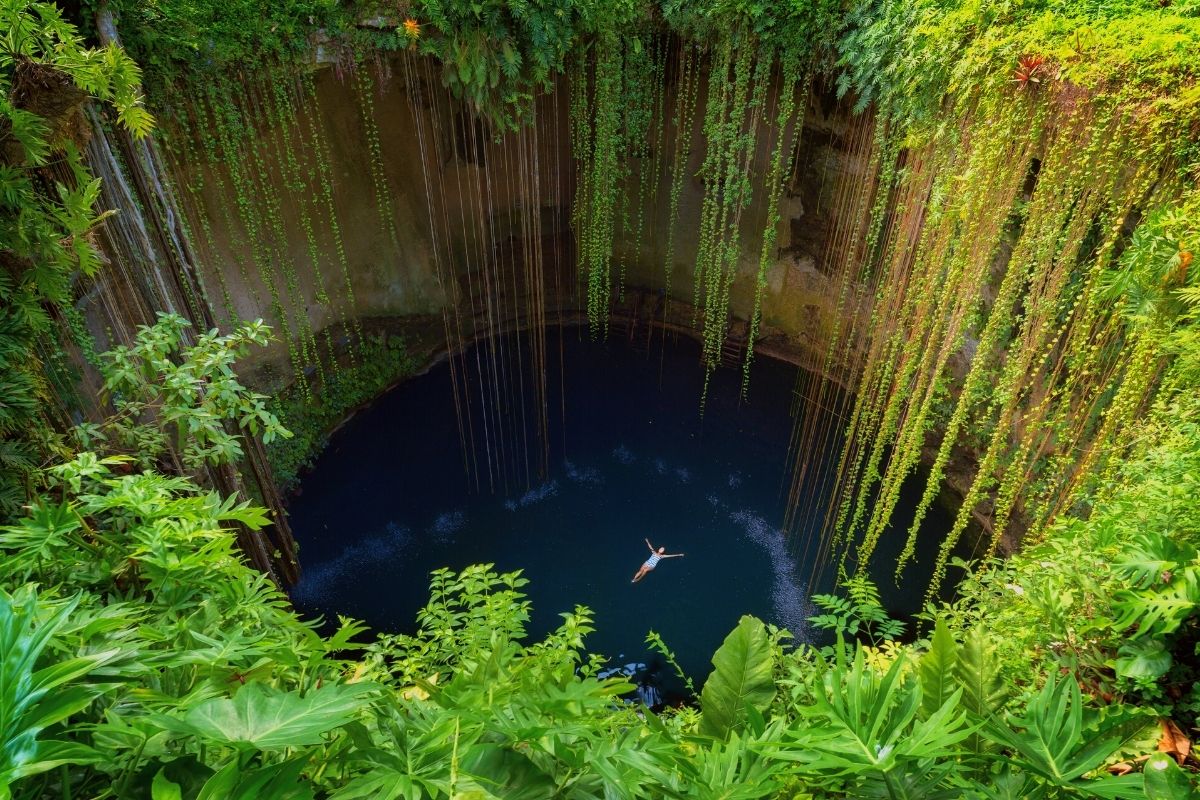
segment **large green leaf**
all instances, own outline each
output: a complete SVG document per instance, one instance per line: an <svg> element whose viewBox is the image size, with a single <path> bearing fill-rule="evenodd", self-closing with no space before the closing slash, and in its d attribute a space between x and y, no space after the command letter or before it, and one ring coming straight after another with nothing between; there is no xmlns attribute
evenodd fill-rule
<svg viewBox="0 0 1200 800"><path fill-rule="evenodd" d="M151 791L152 800L182 800L182 794L181 787L167 777L164 768L158 771L155 775L152 782Z"/></svg>
<svg viewBox="0 0 1200 800"><path fill-rule="evenodd" d="M34 670L45 649L79 603L79 595L60 605L49 616L33 590L28 587L11 596L0 590L0 785L68 763L78 763L92 759L94 751L81 745L37 740L42 731L88 706L99 692L86 687L61 687L83 676L118 652L112 651L56 662L39 670Z"/></svg>
<svg viewBox="0 0 1200 800"><path fill-rule="evenodd" d="M920 659L918 667L922 696L922 717L928 717L939 710L960 686L955 679L955 670L958 660L958 647L944 619L939 618L936 623L929 650Z"/></svg>
<svg viewBox="0 0 1200 800"><path fill-rule="evenodd" d="M164 724L176 731L194 734L210 741L267 750L318 744L324 734L351 721L365 704L363 695L375 688L370 684L327 685L301 696L298 692L282 692L262 683L254 682L244 687L232 698L218 698L201 703L177 720L163 719Z"/></svg>
<svg viewBox="0 0 1200 800"><path fill-rule="evenodd" d="M902 657L894 660L885 674L868 665L863 645L857 643L853 659L847 662L844 645L838 644L837 659L825 674L813 705L798 709L804 723L789 731L788 741L774 752L775 758L803 762L807 773L824 773L831 777L856 776L885 784L902 779L912 791L905 797L940 791L946 760L958 757L960 745L974 730L966 725L966 713L960 709L961 688L950 693L941 706L928 715L919 717L921 690Z"/></svg>
<svg viewBox="0 0 1200 800"><path fill-rule="evenodd" d="M1041 800L1047 796L1048 791L1045 786L1037 784L1034 778L1020 771L1010 764L1005 764L999 773L988 774L981 780L970 780L966 789L961 796L961 800Z"/></svg>
<svg viewBox="0 0 1200 800"><path fill-rule="evenodd" d="M1073 676L1058 681L1052 674L1040 692L1031 699L1024 715L1013 718L1010 726L993 719L984 724L987 735L1010 751L1013 763L1056 787L1088 796L1122 798L1141 798L1140 782L1114 778L1088 780L1082 777L1099 767L1121 747L1144 723L1135 718L1117 711L1099 721L1092 721L1085 708L1078 685Z"/></svg>
<svg viewBox="0 0 1200 800"><path fill-rule="evenodd" d="M1124 550L1122 558L1114 564L1115 571L1132 581L1133 589L1148 589L1169 581L1170 577L1166 577L1197 556L1195 548L1185 546L1159 533L1151 532L1140 535Z"/></svg>
<svg viewBox="0 0 1200 800"><path fill-rule="evenodd" d="M215 773L204 785L197 796L197 800L311 800L314 796L312 787L300 776L308 762L302 757L254 769L240 770L237 759Z"/></svg>
<svg viewBox="0 0 1200 800"><path fill-rule="evenodd" d="M1157 679L1168 672L1173 662L1172 656L1161 640L1155 639L1141 640L1136 639L1120 646L1114 665L1117 674L1123 677L1138 679Z"/></svg>
<svg viewBox="0 0 1200 800"><path fill-rule="evenodd" d="M1000 662L995 653L995 648L985 633L977 628L967 632L958 651L954 672L956 680L963 691L961 705L971 716L972 720L977 722L988 718L1003 704L1008 695L1008 688L999 671ZM989 739L975 732L968 740L968 745L974 752L982 752L992 746Z"/></svg>
<svg viewBox="0 0 1200 800"><path fill-rule="evenodd" d="M966 709L978 718L987 718L1006 700L1008 690L1000 674L1000 662L995 653L995 649L986 634L974 628L965 635L955 665L955 676L963 691L962 703Z"/></svg>
<svg viewBox="0 0 1200 800"><path fill-rule="evenodd" d="M41 739L37 741L36 752L33 758L23 763L11 772L11 777L16 780L45 772L66 765L98 764L104 762L105 756L93 748L80 743L53 739ZM5 776L0 776L0 786L3 782Z"/></svg>
<svg viewBox="0 0 1200 800"><path fill-rule="evenodd" d="M773 678L773 655L766 629L762 621L750 616L743 616L736 627L727 637L712 659L714 669L705 683L701 694L702 729L705 733L724 740L731 731L741 730L746 721L748 705L765 712L776 694Z"/></svg>
<svg viewBox="0 0 1200 800"><path fill-rule="evenodd" d="M1196 796L1191 780L1169 755L1162 753L1156 753L1147 760L1143 768L1144 778L1144 790L1147 800L1185 800Z"/></svg>

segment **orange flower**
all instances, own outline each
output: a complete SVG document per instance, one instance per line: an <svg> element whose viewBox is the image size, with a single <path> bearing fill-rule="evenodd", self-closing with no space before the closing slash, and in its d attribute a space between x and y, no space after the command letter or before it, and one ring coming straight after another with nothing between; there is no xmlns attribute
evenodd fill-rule
<svg viewBox="0 0 1200 800"><path fill-rule="evenodd" d="M1017 83L1020 89L1032 85L1041 83L1041 74L1046 64L1045 57L1038 55L1023 55L1018 60L1018 65L1013 74L1013 81Z"/></svg>
<svg viewBox="0 0 1200 800"><path fill-rule="evenodd" d="M420 36L420 24L415 20L410 18L403 21L402 27L404 35L409 38L415 40Z"/></svg>

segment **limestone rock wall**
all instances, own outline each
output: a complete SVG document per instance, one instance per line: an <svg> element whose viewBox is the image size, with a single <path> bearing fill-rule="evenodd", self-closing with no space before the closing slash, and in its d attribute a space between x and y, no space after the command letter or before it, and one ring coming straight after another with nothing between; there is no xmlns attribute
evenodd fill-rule
<svg viewBox="0 0 1200 800"><path fill-rule="evenodd" d="M448 325L465 338L504 321L520 324L534 302L570 314L583 308L570 224L576 170L570 151L567 86L538 99L533 126L520 135L496 136L446 93L435 63L403 53L360 68L362 76L325 66L287 88L295 114L281 122L273 87L252 82L229 93L241 119L238 139L219 141L212 110L200 101L183 110L191 125L172 124L182 106L172 103L161 132L172 191L183 209L200 283L217 324L262 317L274 327L281 340L246 366L251 381L269 391L289 382L311 350L342 348L357 324L393 320L400 329L426 328L426 339ZM850 111L816 86L806 106L782 209L777 250L767 274L762 333L794 351L797 359L814 363L837 309L837 288L827 276L834 197L848 183L864 181L866 166L849 148ZM676 325L690 325L698 225L704 188L697 174L705 153L699 112L681 198L670 284ZM617 241L615 257L624 260L629 299L659 293L665 288L669 176L664 168L641 248ZM733 315L744 320L751 314L765 212L765 188L756 187L754 202L744 211L739 274L731 293ZM769 142L760 142L751 170L765 176L770 156ZM536 258L540 282L529 269Z"/></svg>

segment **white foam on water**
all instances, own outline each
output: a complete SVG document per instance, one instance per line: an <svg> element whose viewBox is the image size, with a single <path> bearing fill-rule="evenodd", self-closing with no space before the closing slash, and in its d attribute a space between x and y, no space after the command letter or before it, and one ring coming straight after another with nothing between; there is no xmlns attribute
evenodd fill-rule
<svg viewBox="0 0 1200 800"><path fill-rule="evenodd" d="M519 498L506 500L504 505L510 512L533 505L558 494L558 481L551 480L529 490Z"/></svg>
<svg viewBox="0 0 1200 800"><path fill-rule="evenodd" d="M687 484L691 482L692 478L692 473L685 467L681 467L674 470L674 474L680 483Z"/></svg>
<svg viewBox="0 0 1200 800"><path fill-rule="evenodd" d="M797 641L807 640L808 620L815 612L806 597L806 593L795 558L788 550L783 531L769 524L761 515L749 510L730 512L729 518L742 529L749 540L764 550L770 559L773 573L772 596L775 623L791 632Z"/></svg>
<svg viewBox="0 0 1200 800"><path fill-rule="evenodd" d="M383 534L370 537L348 547L332 559L313 565L306 565L300 580L291 590L292 597L299 602L318 605L322 602L334 586L346 580L360 578L364 570L394 559L406 551L413 543L411 529L390 521Z"/></svg>
<svg viewBox="0 0 1200 800"><path fill-rule="evenodd" d="M613 458L622 464L626 464L627 465L633 463L636 459L634 455L624 444L619 444L612 452Z"/></svg>
<svg viewBox="0 0 1200 800"><path fill-rule="evenodd" d="M599 486L603 484L603 479L598 469L591 467L579 467L569 460L564 460L564 467L568 478L575 483L586 486Z"/></svg>
<svg viewBox="0 0 1200 800"><path fill-rule="evenodd" d="M728 475L728 484L729 488L734 489L738 488L742 483L743 479L740 472L733 472Z"/></svg>
<svg viewBox="0 0 1200 800"><path fill-rule="evenodd" d="M658 474L663 475L667 473L667 467L664 461L660 458L655 458L653 463L655 469Z"/></svg>
<svg viewBox="0 0 1200 800"><path fill-rule="evenodd" d="M458 532L465 526L467 518L466 513L460 510L440 513L426 532L440 543L451 541Z"/></svg>

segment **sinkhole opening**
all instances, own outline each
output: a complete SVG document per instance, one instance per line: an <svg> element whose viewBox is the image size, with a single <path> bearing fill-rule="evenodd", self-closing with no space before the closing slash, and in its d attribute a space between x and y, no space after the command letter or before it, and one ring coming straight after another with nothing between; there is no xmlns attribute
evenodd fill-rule
<svg viewBox="0 0 1200 800"><path fill-rule="evenodd" d="M743 614L752 614L789 630L796 639L818 643L827 637L810 627L811 594L835 591L836 567L818 554L829 490L820 484L840 456L841 431L830 431L829 448L811 457L791 534L782 531L791 477L789 451L795 405L806 375L792 364L766 357L755 358L748 399L740 398L741 368L718 369L712 376L703 413L700 345L691 338L660 333L638 347L612 336L605 344L591 341L585 327L564 327L545 331L545 434L537 423L539 405L527 334L506 334L475 345L386 393L338 429L290 502L289 513L304 572L291 597L303 615L354 616L380 632L413 633L433 569L491 562L498 571L523 570L532 607L529 635L540 639L579 603L593 609L596 627L587 648L630 672L658 699L677 696L682 684L644 642L648 631L659 633L697 684L709 673L711 656ZM947 509L935 506L924 521L917 557L898 586L892 574L903 536L884 536L869 568L892 615L909 618L921 607L938 543L953 522ZM897 508L892 530L907 532L925 475L915 475ZM645 539L683 557L664 560L639 583L630 580L649 554Z"/></svg>

